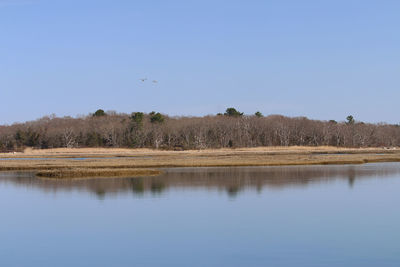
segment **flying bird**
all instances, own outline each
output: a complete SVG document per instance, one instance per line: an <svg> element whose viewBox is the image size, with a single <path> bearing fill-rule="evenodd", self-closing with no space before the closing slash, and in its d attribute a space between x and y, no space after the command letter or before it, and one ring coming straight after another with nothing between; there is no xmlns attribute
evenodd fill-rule
<svg viewBox="0 0 400 267"><path fill-rule="evenodd" d="M145 82L147 79L148 78L141 78L140 81Z"/></svg>
<svg viewBox="0 0 400 267"><path fill-rule="evenodd" d="M154 83L158 83L158 81L156 80L151 81Z"/></svg>

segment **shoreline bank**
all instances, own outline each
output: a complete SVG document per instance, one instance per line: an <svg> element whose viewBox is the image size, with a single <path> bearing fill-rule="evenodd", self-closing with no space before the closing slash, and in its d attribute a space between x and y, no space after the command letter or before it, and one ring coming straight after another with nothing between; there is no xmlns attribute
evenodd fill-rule
<svg viewBox="0 0 400 267"><path fill-rule="evenodd" d="M139 175L157 175L153 169L173 167L223 167L246 166L274 166L352 164L358 164L380 162L400 162L400 151L396 149L370 148L356 149L325 147L260 147L258 148L224 149L187 151L165 151L145 149L61 149L39 150L29 150L24 153L9 155L0 155L0 171L33 171L42 176L63 178L86 177L117 177L126 176L133 177Z"/></svg>

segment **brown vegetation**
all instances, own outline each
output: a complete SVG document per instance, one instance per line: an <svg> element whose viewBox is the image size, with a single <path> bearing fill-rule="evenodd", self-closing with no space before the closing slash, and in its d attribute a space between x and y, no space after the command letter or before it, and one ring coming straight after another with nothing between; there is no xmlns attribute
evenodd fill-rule
<svg viewBox="0 0 400 267"><path fill-rule="evenodd" d="M6 155L4 159L0 161L0 171L20 170L25 171L51 171L53 176L66 176L60 172L73 173L86 172L85 177L91 172L96 176L108 176L108 172L117 172L123 170L136 172L138 168L145 170L152 168L177 167L206 167L229 166L265 166L298 165L337 164L359 164L371 162L393 162L400 161L400 151L374 148L357 149L324 147L290 147L286 148L278 147L261 147L257 148L227 149L178 151L166 151L143 149L68 149L30 150L26 153ZM104 171L105 175L97 174Z"/></svg>
<svg viewBox="0 0 400 267"><path fill-rule="evenodd" d="M70 169L60 168L62 169L41 170L36 172L36 176L47 178L55 178L59 179L64 178L93 178L104 177L108 178L115 177L132 177L159 175L161 172L157 170L145 169L116 169L118 168L111 169L107 169L101 168L103 169L91 168L74 168Z"/></svg>
<svg viewBox="0 0 400 267"><path fill-rule="evenodd" d="M138 112L131 115L110 112L99 115L74 118L68 117L60 118L52 116L29 122L0 127L0 151L22 151L25 147L44 148L102 147L123 148L150 148L174 150L228 148L235 148L269 146L314 146L357 147L400 147L400 129L399 125L381 124L373 124L358 122L352 118L345 122L311 120L304 117L291 118L278 115L263 117L259 115L246 116L241 113L226 113L225 115L198 117L170 117L156 113L145 114Z"/></svg>

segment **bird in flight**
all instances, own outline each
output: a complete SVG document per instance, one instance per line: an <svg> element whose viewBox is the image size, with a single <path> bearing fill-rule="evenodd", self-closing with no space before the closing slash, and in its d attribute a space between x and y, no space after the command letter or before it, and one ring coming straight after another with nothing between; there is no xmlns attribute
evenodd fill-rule
<svg viewBox="0 0 400 267"><path fill-rule="evenodd" d="M147 79L148 78L141 78L140 81L145 82Z"/></svg>
<svg viewBox="0 0 400 267"><path fill-rule="evenodd" d="M154 83L158 83L158 81L156 80L151 81Z"/></svg>

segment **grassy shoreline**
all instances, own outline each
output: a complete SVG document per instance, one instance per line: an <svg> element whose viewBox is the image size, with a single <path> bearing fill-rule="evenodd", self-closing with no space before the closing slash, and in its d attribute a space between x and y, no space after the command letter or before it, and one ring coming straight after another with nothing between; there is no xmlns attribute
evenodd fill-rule
<svg viewBox="0 0 400 267"><path fill-rule="evenodd" d="M56 179L75 178L100 178L123 177L134 177L149 176L153 176L161 174L161 171L157 170L147 169L95 169L97 168L87 169L77 168L75 169L60 169L44 170L40 170L35 173L37 177L46 178Z"/></svg>
<svg viewBox="0 0 400 267"><path fill-rule="evenodd" d="M145 149L107 149L103 148L95 149L91 148L73 149L27 150L23 153L15 154L0 154L0 171L34 171L40 176L44 176L52 178L97 177L129 177L153 175L158 175L156 168L177 167L222 167L245 166L270 166L348 164L359 164L377 162L400 162L400 150L396 149L372 148L355 149L328 147L259 147L257 148L223 149L192 151L165 151ZM84 158L79 161L75 158ZM25 158L19 161L18 158Z"/></svg>

